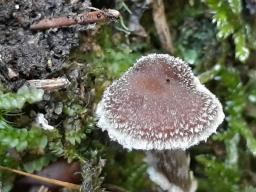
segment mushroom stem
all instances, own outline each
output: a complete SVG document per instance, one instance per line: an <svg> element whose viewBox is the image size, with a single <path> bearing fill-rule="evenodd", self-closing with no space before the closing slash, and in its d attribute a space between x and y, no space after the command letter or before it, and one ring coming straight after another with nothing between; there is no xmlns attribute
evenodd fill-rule
<svg viewBox="0 0 256 192"><path fill-rule="evenodd" d="M192 192L196 191L197 185L197 181L193 178L193 174L190 170L190 159L189 155L187 155L185 151L179 150L165 150L159 151L154 150L146 152L146 160L149 165L148 172L150 179L158 185L164 190L169 192L173 191L182 192Z"/></svg>

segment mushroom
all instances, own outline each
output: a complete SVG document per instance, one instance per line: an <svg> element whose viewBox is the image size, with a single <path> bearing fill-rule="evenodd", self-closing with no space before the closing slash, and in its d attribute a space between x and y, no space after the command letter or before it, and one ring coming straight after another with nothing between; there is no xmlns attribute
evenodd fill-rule
<svg viewBox="0 0 256 192"><path fill-rule="evenodd" d="M99 119L98 126L107 131L110 137L128 149L137 149L148 150L146 160L149 165L148 172L151 180L160 186L163 190L172 191L187 191L194 192L197 187L197 183L189 169L190 159L184 150L208 138L211 134L216 132L217 127L222 123L224 116L222 107L218 99L205 86L201 84L198 78L194 76L189 66L183 60L164 54L151 54L138 60L122 77L107 88L97 108L96 113Z"/></svg>
<svg viewBox="0 0 256 192"><path fill-rule="evenodd" d="M172 149L180 149L184 150L208 138L211 134L215 133L217 128L222 122L224 118L222 106L218 99L205 86L201 84L198 78L194 76L191 69L185 62L178 58L173 57L167 54L151 54L141 58L118 80L113 82L113 84L107 88L96 110L96 114L99 119L98 126L107 131L111 139L116 141L126 148L131 149L155 150Z"/></svg>

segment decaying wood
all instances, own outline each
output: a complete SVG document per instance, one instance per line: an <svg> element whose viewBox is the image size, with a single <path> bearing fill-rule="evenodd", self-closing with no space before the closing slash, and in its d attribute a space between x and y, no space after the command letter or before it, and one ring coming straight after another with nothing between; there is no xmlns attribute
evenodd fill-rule
<svg viewBox="0 0 256 192"><path fill-rule="evenodd" d="M62 88L66 88L69 84L70 86L70 83L68 79L66 78L58 78L54 79L45 79L39 80L41 79L32 80L28 80L27 83L31 86L48 91L52 91L61 89Z"/></svg>
<svg viewBox="0 0 256 192"><path fill-rule="evenodd" d="M36 30L42 30L52 28L57 28L66 27L78 24L85 25L85 24L100 23L104 22L115 21L119 18L120 14L117 10L109 9L105 9L107 10L100 10L88 12L76 15L77 16L66 16L55 18L51 18L43 19L37 23L31 25L29 29Z"/></svg>
<svg viewBox="0 0 256 192"><path fill-rule="evenodd" d="M153 14L153 18L154 22L161 44L162 48L169 53L173 54L175 50L173 45L171 35L167 22L165 12L164 4L163 0L152 0Z"/></svg>
<svg viewBox="0 0 256 192"><path fill-rule="evenodd" d="M146 153L146 160L149 165L148 172L151 180L160 186L164 190L170 192L192 192L196 191L197 186L197 182L193 178L193 174L190 170L190 159L189 155L187 155L185 151L179 150L165 150L161 151L150 151Z"/></svg>

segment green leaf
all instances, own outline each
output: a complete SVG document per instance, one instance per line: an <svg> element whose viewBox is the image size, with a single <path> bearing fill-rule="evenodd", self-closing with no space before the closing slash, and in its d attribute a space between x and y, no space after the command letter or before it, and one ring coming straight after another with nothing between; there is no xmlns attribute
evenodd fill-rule
<svg viewBox="0 0 256 192"><path fill-rule="evenodd" d="M26 141L19 141L15 147L16 147L17 151L24 151L28 146L28 142Z"/></svg>
<svg viewBox="0 0 256 192"><path fill-rule="evenodd" d="M51 161L57 159L53 156L51 155L47 155L42 157L41 157L25 163L24 162L23 166L26 172L33 173L33 172L43 170L41 169L48 165Z"/></svg>
<svg viewBox="0 0 256 192"><path fill-rule="evenodd" d="M244 62L249 56L249 50L246 46L246 37L244 32L242 31L244 30L239 30L241 31L236 32L233 37L234 39L235 44L236 48L235 56L241 61Z"/></svg>
<svg viewBox="0 0 256 192"><path fill-rule="evenodd" d="M42 100L43 94L44 93L43 90L37 89L33 87L22 86L17 92L18 93L11 93L1 94L0 97L0 109L5 110L9 110L20 109L24 106L25 102L32 103L34 103Z"/></svg>
<svg viewBox="0 0 256 192"><path fill-rule="evenodd" d="M245 190L243 191L246 192L256 192L256 188L252 186L246 186Z"/></svg>
<svg viewBox="0 0 256 192"><path fill-rule="evenodd" d="M232 11L234 12L232 13L239 14L240 14L242 9L241 0L228 0L230 6Z"/></svg>
<svg viewBox="0 0 256 192"><path fill-rule="evenodd" d="M18 151L23 151L27 149L44 149L46 146L48 141L47 137L43 132L41 129L34 128L30 130L24 129L26 128L21 129L15 128L12 127L8 124L1 118L0 119L0 146L1 148L1 146L7 149L15 147Z"/></svg>
<svg viewBox="0 0 256 192"><path fill-rule="evenodd" d="M245 125L243 126L241 126L240 129L240 134L245 138L247 146L250 152L255 156L256 156L256 139L253 134L251 130Z"/></svg>
<svg viewBox="0 0 256 192"><path fill-rule="evenodd" d="M11 191L12 188L14 183L15 177L15 175L7 172L0 172L0 191L3 192L7 192Z"/></svg>
<svg viewBox="0 0 256 192"><path fill-rule="evenodd" d="M249 127L248 126L245 120L241 118L233 117L235 118L231 118L229 123L230 129L232 129L234 133L239 133L243 136L246 141L247 147L250 152L255 156L256 154L256 139L253 134Z"/></svg>
<svg viewBox="0 0 256 192"><path fill-rule="evenodd" d="M246 40L248 35L246 35L246 31L248 31L249 27L241 16L242 6L241 0L227 0L229 1L223 0L209 0L207 1L206 1L208 5L214 12L213 21L217 23L218 33L217 32L217 37L221 39L226 39L228 36L233 35L233 37L236 49L235 54L236 58L243 62L249 57L249 48L248 48Z"/></svg>
<svg viewBox="0 0 256 192"><path fill-rule="evenodd" d="M81 130L73 130L67 131L65 135L65 139L71 143L72 145L79 144L80 144L82 139L85 139L86 135L87 134L83 133L84 129L79 129Z"/></svg>
<svg viewBox="0 0 256 192"><path fill-rule="evenodd" d="M215 65L212 69L208 69L210 70L203 72L205 73L201 73L198 77L201 83L204 83L202 84L206 83L211 80L218 74L221 69L221 66L219 64Z"/></svg>
<svg viewBox="0 0 256 192"><path fill-rule="evenodd" d="M240 139L240 135L237 133L233 136L234 137L228 140L226 140L225 144L227 153L226 162L227 165L234 166L236 167L238 162L239 153L238 152L238 146Z"/></svg>
<svg viewBox="0 0 256 192"><path fill-rule="evenodd" d="M213 157L205 156L206 155L201 155L196 157L197 161L204 165L204 171L207 177L207 184L206 188L211 190L211 192L218 192L222 191L229 192L239 192L239 183L240 177L239 170L223 162L221 162L217 160ZM204 181L204 179L203 178L200 182Z"/></svg>

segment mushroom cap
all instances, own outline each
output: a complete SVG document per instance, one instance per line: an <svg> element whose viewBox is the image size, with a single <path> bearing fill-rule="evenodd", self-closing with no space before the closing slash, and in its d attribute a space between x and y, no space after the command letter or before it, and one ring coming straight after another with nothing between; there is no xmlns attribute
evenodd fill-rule
<svg viewBox="0 0 256 192"><path fill-rule="evenodd" d="M149 150L154 149L158 150L169 149L186 149L208 138L211 134L216 132L217 127L222 123L224 116L222 106L219 101L205 86L200 83L198 78L194 76L189 66L183 60L164 54L151 54L141 58L118 80L113 82L106 90L101 101L98 105L96 112L97 117L99 118L98 125L102 129L107 131L111 139L115 140L126 148L131 149L138 149Z"/></svg>

